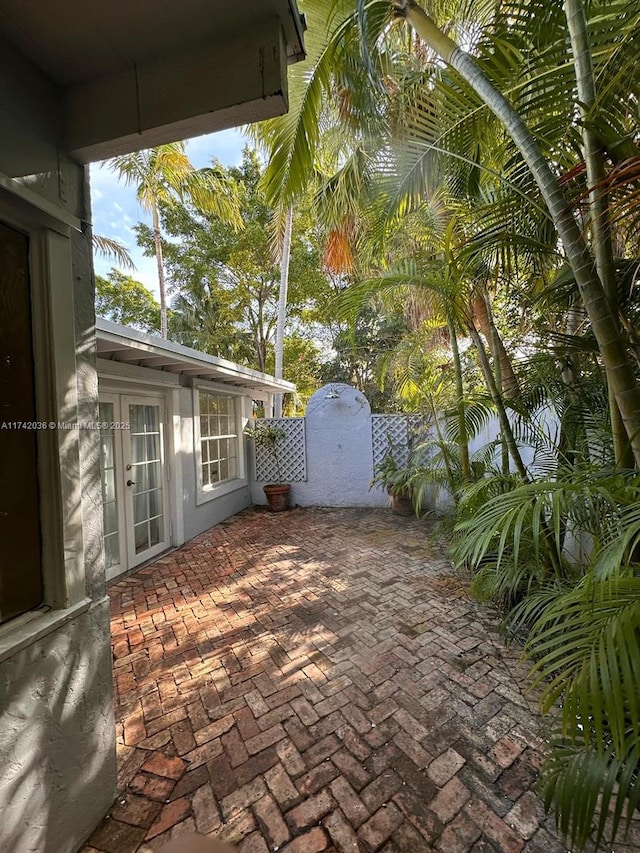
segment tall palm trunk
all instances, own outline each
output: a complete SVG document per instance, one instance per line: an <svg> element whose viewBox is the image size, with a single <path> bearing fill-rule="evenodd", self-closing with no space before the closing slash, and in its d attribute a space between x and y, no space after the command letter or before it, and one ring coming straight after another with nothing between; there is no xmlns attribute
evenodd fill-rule
<svg viewBox="0 0 640 853"><path fill-rule="evenodd" d="M286 315L289 269L293 219L293 208L291 205L287 210L281 260L281 271L275 345L275 379L282 379L283 371L284 334ZM274 400L274 416L278 418L282 417L282 393L276 393Z"/></svg>
<svg viewBox="0 0 640 853"><path fill-rule="evenodd" d="M606 174L602 147L596 135L590 128L589 113L596 100L596 91L586 16L583 0L564 0L564 8L575 66L579 109L583 120L582 133L582 143L589 194L589 209L592 245L598 274L609 300L614 317L618 320L619 312L616 276L612 241L611 237L608 194L604 184ZM621 415L607 370L608 392L613 444L617 464L623 467L633 467L633 458Z"/></svg>
<svg viewBox="0 0 640 853"><path fill-rule="evenodd" d="M158 275L160 304L161 334L162 339L167 339L167 314L166 287L164 271L162 246L159 215L157 203L154 202L152 206L152 213L154 240Z"/></svg>
<svg viewBox="0 0 640 853"><path fill-rule="evenodd" d="M490 336L490 344L494 366L494 372L496 384L500 396L504 397L505 387L503 368L503 363L507 363L511 373L510 392L509 397L516 397L519 393L519 386L510 360L496 326L489 295L485 287L483 295L483 300L489 324ZM509 454L506 442L502 440L501 445L501 461L502 473L506 476L509 471Z"/></svg>
<svg viewBox="0 0 640 853"><path fill-rule="evenodd" d="M461 463L461 471L463 479L466 483L471 480L471 470L469 454L469 446L465 415L464 390L460 355L455 326L452 320L448 318L448 327L452 352L455 379L457 402L458 430L458 441Z"/></svg>
<svg viewBox="0 0 640 853"><path fill-rule="evenodd" d="M487 341L491 344L492 353L496 362L496 374L501 373L504 390L510 398L516 398L520 393L520 387L513 368L513 364L495 324L488 295L483 285L477 289L481 291L472 296L472 305L474 320Z"/></svg>
<svg viewBox="0 0 640 853"><path fill-rule="evenodd" d="M475 326L471 323L469 327L469 333L477 350L480 368L489 392L497 412L504 441L509 449L509 453L517 470L524 482L530 482L530 475L522 459L504 404L503 400L496 383L495 379L484 344Z"/></svg>
<svg viewBox="0 0 640 853"><path fill-rule="evenodd" d="M636 463L640 468L640 389L618 325L602 283L598 276L591 256L560 186L530 131L516 110L497 89L472 58L438 28L434 22L414 0L398 0L397 8L431 49L460 74L501 122L513 140L536 182L549 211L571 267L593 330L624 424Z"/></svg>

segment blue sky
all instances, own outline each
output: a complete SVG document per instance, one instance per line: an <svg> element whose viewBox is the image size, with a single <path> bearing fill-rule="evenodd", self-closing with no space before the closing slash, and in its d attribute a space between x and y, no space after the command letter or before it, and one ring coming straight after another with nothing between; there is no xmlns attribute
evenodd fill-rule
<svg viewBox="0 0 640 853"><path fill-rule="evenodd" d="M91 164L92 219L94 232L117 240L127 247L136 265L136 270L130 274L158 296L156 263L154 258L145 258L136 244L133 226L140 221L150 223L150 218L138 205L134 187L126 187L111 169L99 164ZM238 129L230 129L213 134L186 141L187 153L193 164L198 168L208 165L213 157L226 166L235 165L241 162L242 150L247 141ZM94 258L96 274L106 275L114 264L98 255Z"/></svg>

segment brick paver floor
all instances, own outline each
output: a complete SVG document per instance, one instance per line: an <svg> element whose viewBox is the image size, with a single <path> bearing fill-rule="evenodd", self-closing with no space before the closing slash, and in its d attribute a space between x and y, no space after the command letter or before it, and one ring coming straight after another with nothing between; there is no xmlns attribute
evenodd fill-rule
<svg viewBox="0 0 640 853"><path fill-rule="evenodd" d="M554 853L563 850L531 789L541 759L538 716L523 691L526 682L515 651L507 651L497 633L497 616L471 601L422 522L383 511L304 509L273 515L253 508L214 528L159 561L111 587L120 794L111 812L91 837L86 851L121 853L153 849L181 833L195 830L235 842L242 853L339 851L399 853L493 851Z"/></svg>

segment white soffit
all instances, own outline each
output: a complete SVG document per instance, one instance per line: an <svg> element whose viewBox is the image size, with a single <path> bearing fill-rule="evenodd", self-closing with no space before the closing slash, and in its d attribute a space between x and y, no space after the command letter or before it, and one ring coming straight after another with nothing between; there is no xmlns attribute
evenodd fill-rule
<svg viewBox="0 0 640 853"><path fill-rule="evenodd" d="M174 374L181 374L189 377L226 384L231 386L264 391L289 393L295 391L296 385L218 357L214 356L99 318L96 322L97 358Z"/></svg>
<svg viewBox="0 0 640 853"><path fill-rule="evenodd" d="M45 3L40 0L3 0L0 12L0 34L11 43L58 88L64 128L64 145L79 161L86 162L279 114L287 110L287 64L304 58L304 22L297 9L295 0L152 0L113 0L103 3L67 0Z"/></svg>

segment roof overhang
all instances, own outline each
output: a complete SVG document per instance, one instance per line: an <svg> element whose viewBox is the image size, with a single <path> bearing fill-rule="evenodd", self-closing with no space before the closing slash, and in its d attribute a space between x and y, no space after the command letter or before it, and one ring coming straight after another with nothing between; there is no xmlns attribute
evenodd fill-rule
<svg viewBox="0 0 640 853"><path fill-rule="evenodd" d="M181 375L253 391L273 393L290 393L296 390L296 385L218 357L209 355L187 347L99 318L96 322L97 358L176 375Z"/></svg>
<svg viewBox="0 0 640 853"><path fill-rule="evenodd" d="M112 0L108 3L61 0L49 4L38 0L3 0L0 15L0 35L50 83L58 108L47 102L47 109L54 109L59 126L59 146L83 163L278 115L287 111L287 64L304 58L304 22L294 0L179 0Z"/></svg>

